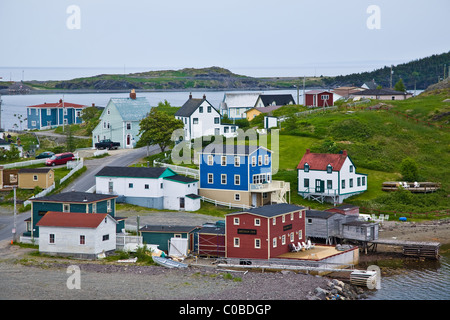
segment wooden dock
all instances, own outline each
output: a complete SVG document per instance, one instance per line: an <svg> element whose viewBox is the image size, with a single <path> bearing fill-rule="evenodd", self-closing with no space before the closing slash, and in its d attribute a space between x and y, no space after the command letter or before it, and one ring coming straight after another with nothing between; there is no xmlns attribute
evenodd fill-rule
<svg viewBox="0 0 450 320"><path fill-rule="evenodd" d="M383 182L382 186L382 190L385 191L396 191L398 190L400 186L404 189L414 193L426 193L433 192L437 191L441 187L440 183L430 182L418 182L414 183L410 182L406 182L405 184L401 182Z"/></svg>
<svg viewBox="0 0 450 320"><path fill-rule="evenodd" d="M384 239L374 240L369 242L375 245L375 251L377 245L380 244L384 245L401 246L403 249L403 254L407 256L411 256L423 258L439 259L439 248L441 244L438 242L432 242L412 241L406 240Z"/></svg>

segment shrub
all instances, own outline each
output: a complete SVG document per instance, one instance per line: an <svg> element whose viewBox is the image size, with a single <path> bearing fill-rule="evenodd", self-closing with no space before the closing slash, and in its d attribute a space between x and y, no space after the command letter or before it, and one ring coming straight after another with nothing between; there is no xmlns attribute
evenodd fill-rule
<svg viewBox="0 0 450 320"><path fill-rule="evenodd" d="M418 167L416 163L413 159L409 158L404 158L401 163L400 168L401 173L404 180L409 181L417 181L418 177Z"/></svg>

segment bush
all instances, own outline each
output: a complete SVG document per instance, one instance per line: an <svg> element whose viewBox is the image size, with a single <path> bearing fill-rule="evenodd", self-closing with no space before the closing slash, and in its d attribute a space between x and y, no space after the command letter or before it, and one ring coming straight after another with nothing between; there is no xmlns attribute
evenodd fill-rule
<svg viewBox="0 0 450 320"><path fill-rule="evenodd" d="M413 159L409 158L404 158L401 163L400 167L400 171L404 180L411 182L413 181L417 181L418 177L418 167L416 163Z"/></svg>

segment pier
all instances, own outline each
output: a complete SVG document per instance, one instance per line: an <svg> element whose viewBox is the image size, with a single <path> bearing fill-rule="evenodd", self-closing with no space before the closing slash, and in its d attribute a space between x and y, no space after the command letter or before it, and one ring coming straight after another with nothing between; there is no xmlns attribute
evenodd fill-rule
<svg viewBox="0 0 450 320"><path fill-rule="evenodd" d="M369 241L374 245L373 248L374 252L376 249L378 244L396 246L401 246L403 250L403 254L406 256L410 256L422 258L439 259L439 248L441 244L438 242L408 241L410 240L383 239Z"/></svg>

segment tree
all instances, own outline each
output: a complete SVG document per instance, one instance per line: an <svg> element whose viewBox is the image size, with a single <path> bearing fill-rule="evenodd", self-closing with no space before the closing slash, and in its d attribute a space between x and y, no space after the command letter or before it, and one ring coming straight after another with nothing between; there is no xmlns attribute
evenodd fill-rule
<svg viewBox="0 0 450 320"><path fill-rule="evenodd" d="M175 118L162 111L158 111L157 108L152 108L149 114L144 118L140 122L140 128L139 132L140 138L137 146L152 145L157 144L160 148L163 153L166 149L166 148L172 145L173 141L171 140L173 131L184 127L183 121Z"/></svg>
<svg viewBox="0 0 450 320"><path fill-rule="evenodd" d="M417 181L418 177L418 167L416 163L413 159L409 158L404 158L401 163L400 168L401 173L404 180L411 182L413 181Z"/></svg>
<svg viewBox="0 0 450 320"><path fill-rule="evenodd" d="M404 92L406 91L406 88L404 84L402 79L400 77L400 79L394 86L394 90Z"/></svg>

